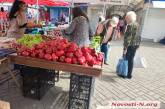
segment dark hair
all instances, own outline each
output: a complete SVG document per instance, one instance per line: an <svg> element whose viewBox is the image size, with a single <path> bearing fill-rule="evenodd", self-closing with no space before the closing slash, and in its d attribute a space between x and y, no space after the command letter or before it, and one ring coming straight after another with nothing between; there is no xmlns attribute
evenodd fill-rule
<svg viewBox="0 0 165 109"><path fill-rule="evenodd" d="M103 21L102 20L101 16L100 18L99 16L99 22Z"/></svg>
<svg viewBox="0 0 165 109"><path fill-rule="evenodd" d="M1 8L1 12L4 12L4 8L2 6Z"/></svg>
<svg viewBox="0 0 165 109"><path fill-rule="evenodd" d="M20 6L21 4L25 4L25 2L24 1L16 0L14 1L16 2L14 2L10 12L9 14L9 18L10 20L14 18L15 18L15 13L20 10Z"/></svg>
<svg viewBox="0 0 165 109"><path fill-rule="evenodd" d="M72 9L73 15L73 19L77 17L82 16L86 18L87 20L88 21L89 21L88 17L84 11L79 7L75 7Z"/></svg>

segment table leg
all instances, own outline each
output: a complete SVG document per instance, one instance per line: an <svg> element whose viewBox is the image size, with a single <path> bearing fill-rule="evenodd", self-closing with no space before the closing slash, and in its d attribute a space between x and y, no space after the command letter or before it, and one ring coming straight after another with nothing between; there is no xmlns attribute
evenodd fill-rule
<svg viewBox="0 0 165 109"><path fill-rule="evenodd" d="M12 78L16 84L19 89L20 87L20 85L12 71L9 69L8 70L8 71Z"/></svg>
<svg viewBox="0 0 165 109"><path fill-rule="evenodd" d="M94 90L94 77L92 77L81 75L77 75L72 73L70 79L70 84L69 99L69 104L68 109L90 109L90 102L91 96Z"/></svg>

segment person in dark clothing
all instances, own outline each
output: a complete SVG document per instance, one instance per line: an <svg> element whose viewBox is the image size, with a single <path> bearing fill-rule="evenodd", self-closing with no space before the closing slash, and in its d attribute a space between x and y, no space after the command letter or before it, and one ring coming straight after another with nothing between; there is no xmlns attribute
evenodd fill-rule
<svg viewBox="0 0 165 109"><path fill-rule="evenodd" d="M136 21L136 16L135 12L131 11L127 13L125 19L127 23L126 29L124 35L124 42L123 57L127 59L128 61L128 74L127 78L130 79L132 78L133 66L134 57L136 53L136 51L139 47L141 41L141 37L137 35L138 27L138 23Z"/></svg>

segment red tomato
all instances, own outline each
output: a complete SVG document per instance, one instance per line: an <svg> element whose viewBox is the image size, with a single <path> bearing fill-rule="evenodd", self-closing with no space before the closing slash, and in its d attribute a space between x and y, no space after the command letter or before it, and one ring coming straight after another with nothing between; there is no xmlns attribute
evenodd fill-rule
<svg viewBox="0 0 165 109"><path fill-rule="evenodd" d="M65 58L65 62L71 64L72 63L72 59L70 58Z"/></svg>
<svg viewBox="0 0 165 109"><path fill-rule="evenodd" d="M49 54L45 54L44 58L47 60L50 60L48 61L52 60L52 56Z"/></svg>

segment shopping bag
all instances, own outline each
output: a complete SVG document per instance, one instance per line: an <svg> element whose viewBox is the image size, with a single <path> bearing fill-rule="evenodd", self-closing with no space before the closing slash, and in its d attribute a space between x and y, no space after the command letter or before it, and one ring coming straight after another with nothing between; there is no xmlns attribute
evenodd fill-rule
<svg viewBox="0 0 165 109"><path fill-rule="evenodd" d="M118 75L126 77L128 74L128 61L124 58L120 59L119 59L116 70L117 74Z"/></svg>
<svg viewBox="0 0 165 109"><path fill-rule="evenodd" d="M134 68L147 68L147 63L145 58L144 57L136 56L135 55L134 62Z"/></svg>

